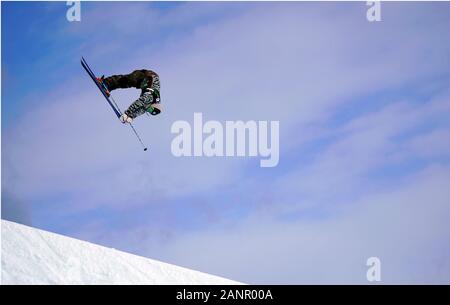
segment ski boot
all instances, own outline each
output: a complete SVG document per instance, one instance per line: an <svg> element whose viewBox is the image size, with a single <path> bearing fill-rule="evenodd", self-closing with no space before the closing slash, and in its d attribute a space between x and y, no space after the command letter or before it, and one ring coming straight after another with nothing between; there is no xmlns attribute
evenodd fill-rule
<svg viewBox="0 0 450 305"><path fill-rule="evenodd" d="M110 97L110 93L108 88L104 81L104 75L100 76L102 77L97 77L97 80L99 84L100 84L103 89L103 90L107 96L108 97Z"/></svg>

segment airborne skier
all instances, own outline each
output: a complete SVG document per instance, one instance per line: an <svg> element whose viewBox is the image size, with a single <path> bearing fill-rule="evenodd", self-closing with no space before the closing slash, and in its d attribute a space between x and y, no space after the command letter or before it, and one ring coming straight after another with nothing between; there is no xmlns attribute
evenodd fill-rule
<svg viewBox="0 0 450 305"><path fill-rule="evenodd" d="M128 108L119 118L122 123L130 123L137 117L147 112L153 115L157 115L161 112L160 101L160 82L158 74L151 70L141 69L143 70L136 70L129 74L123 75L113 75L105 78L104 76L97 78L98 82L102 85L105 90L105 93L109 96L111 91L121 88L133 88L141 89L141 93L139 98L131 104Z"/></svg>

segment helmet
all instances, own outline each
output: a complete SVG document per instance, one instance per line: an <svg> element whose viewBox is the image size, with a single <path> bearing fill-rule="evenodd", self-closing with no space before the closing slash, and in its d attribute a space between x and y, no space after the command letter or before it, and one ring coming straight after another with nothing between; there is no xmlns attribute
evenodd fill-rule
<svg viewBox="0 0 450 305"><path fill-rule="evenodd" d="M152 115L158 115L162 110L161 106L160 104L155 102L156 103L149 104L151 105L147 108L147 112L148 112Z"/></svg>

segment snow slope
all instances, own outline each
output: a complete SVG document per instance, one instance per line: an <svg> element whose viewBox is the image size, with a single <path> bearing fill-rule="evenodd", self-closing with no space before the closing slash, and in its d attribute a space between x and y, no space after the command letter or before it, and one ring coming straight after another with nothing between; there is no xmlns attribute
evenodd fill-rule
<svg viewBox="0 0 450 305"><path fill-rule="evenodd" d="M1 272L2 284L241 284L236 282L215 276L164 263L86 242L29 227L1 219L1 248L2 252L1 259L2 268Z"/></svg>

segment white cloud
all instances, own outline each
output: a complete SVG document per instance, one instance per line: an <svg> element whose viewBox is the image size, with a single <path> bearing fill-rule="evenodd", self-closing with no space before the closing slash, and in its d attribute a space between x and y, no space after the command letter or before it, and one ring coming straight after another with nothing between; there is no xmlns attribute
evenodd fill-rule
<svg viewBox="0 0 450 305"><path fill-rule="evenodd" d="M450 156L450 129L438 129L418 136L412 139L406 146L405 150L411 154L418 155L422 157L435 157L444 156L442 157Z"/></svg>
<svg viewBox="0 0 450 305"><path fill-rule="evenodd" d="M178 240L162 247L151 249L147 255L158 254L172 262L201 270L205 270L246 282L264 284L300 284L319 283L323 284L366 283L366 259L372 256L380 257L382 264L382 283L447 283L450 275L450 259L447 254L449 234L446 216L450 211L448 200L450 194L446 185L450 177L448 167L432 167L400 184L395 190L389 191L354 202L331 217L316 221L295 221L288 223L274 219L271 215L256 215L236 227L225 230L192 233L181 236Z"/></svg>

